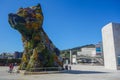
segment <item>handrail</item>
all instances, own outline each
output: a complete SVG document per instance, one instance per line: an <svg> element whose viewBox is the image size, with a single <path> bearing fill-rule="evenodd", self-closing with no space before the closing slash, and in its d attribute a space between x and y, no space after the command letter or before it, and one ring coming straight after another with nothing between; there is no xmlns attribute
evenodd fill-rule
<svg viewBox="0 0 120 80"><path fill-rule="evenodd" d="M30 68L31 73L32 72L36 72L37 70L37 72L42 71L58 71L62 70L62 67L42 67L40 68Z"/></svg>

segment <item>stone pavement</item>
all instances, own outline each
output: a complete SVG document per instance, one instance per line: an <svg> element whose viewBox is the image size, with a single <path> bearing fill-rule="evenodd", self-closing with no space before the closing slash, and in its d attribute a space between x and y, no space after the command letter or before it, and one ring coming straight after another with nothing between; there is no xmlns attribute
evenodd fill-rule
<svg viewBox="0 0 120 80"><path fill-rule="evenodd" d="M72 65L72 70L70 71L65 71L61 73L46 74L34 75L25 75L17 73L11 73L11 74L7 72L8 68L9 67L0 67L0 80L120 80L120 70L116 71L118 70L108 70L103 67L103 66L87 65Z"/></svg>

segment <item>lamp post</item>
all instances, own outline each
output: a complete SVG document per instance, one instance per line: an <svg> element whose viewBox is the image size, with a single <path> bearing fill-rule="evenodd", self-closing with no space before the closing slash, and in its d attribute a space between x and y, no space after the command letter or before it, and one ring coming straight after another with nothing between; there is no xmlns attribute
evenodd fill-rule
<svg viewBox="0 0 120 80"><path fill-rule="evenodd" d="M70 49L70 66L72 62L72 51Z"/></svg>

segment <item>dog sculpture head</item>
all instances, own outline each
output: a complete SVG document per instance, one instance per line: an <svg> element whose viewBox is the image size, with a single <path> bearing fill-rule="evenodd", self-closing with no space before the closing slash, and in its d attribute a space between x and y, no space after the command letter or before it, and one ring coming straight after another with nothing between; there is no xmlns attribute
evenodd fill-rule
<svg viewBox="0 0 120 80"><path fill-rule="evenodd" d="M42 26L43 22L43 16L40 4L39 4L36 6L25 8L20 8L16 14L11 13L7 16L9 16L8 22L9 20L9 22L12 27L13 28L19 31L22 35L23 36L30 36L27 38L30 38L31 37L33 32L35 31L39 31Z"/></svg>

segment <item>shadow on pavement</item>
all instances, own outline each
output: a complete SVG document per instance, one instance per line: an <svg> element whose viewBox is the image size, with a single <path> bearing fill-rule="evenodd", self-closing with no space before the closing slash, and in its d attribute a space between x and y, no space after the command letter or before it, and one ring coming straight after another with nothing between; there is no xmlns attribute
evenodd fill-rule
<svg viewBox="0 0 120 80"><path fill-rule="evenodd" d="M107 72L94 71L86 71L74 70L70 70L66 71L62 72L62 73L75 74L98 74L105 73L109 73Z"/></svg>

